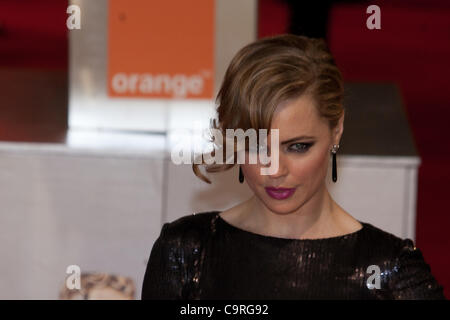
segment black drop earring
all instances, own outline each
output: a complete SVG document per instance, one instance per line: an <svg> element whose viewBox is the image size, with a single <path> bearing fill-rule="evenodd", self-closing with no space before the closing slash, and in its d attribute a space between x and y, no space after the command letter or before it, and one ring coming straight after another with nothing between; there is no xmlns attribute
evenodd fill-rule
<svg viewBox="0 0 450 320"><path fill-rule="evenodd" d="M333 182L336 182L337 180L337 170L336 155L338 148L339 150L339 145L333 145L332 152L332 178Z"/></svg>
<svg viewBox="0 0 450 320"><path fill-rule="evenodd" d="M244 177L241 167L239 167L239 182L242 183L244 182Z"/></svg>

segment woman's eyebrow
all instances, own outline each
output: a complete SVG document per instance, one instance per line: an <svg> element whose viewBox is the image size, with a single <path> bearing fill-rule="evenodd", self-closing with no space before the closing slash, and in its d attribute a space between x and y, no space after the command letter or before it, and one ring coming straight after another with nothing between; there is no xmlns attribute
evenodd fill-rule
<svg viewBox="0 0 450 320"><path fill-rule="evenodd" d="M306 135L302 135L302 136L295 137L282 142L281 145L286 144L297 140L306 139L313 139L316 137Z"/></svg>

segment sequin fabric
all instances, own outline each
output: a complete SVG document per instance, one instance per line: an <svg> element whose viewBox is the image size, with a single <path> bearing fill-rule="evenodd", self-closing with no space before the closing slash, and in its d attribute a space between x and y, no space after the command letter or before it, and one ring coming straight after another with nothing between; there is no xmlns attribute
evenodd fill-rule
<svg viewBox="0 0 450 320"><path fill-rule="evenodd" d="M164 225L159 236L153 245L144 277L141 299L207 300L212 299L359 299L445 299L443 288L433 277L430 267L425 261L421 252L410 239L401 239L368 223L362 222L363 228L355 232L340 236L321 239L290 239L267 236L244 230L232 225L219 216L220 210L187 215Z"/></svg>

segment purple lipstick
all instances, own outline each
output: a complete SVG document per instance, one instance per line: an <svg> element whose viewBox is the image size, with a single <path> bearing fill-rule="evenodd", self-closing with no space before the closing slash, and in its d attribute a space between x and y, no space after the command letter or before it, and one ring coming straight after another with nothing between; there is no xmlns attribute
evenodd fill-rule
<svg viewBox="0 0 450 320"><path fill-rule="evenodd" d="M273 198L277 200L283 200L288 198L295 192L296 188L282 188L266 187L265 189L268 195Z"/></svg>

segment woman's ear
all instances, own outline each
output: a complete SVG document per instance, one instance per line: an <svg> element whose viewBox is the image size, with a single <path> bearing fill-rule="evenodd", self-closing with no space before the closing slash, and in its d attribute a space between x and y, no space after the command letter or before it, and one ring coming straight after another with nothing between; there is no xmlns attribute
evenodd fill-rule
<svg viewBox="0 0 450 320"><path fill-rule="evenodd" d="M337 126L333 129L335 131L333 132L334 138L333 137L334 144L339 144L340 141L343 133L344 127L345 110L343 110L343 112L340 118L339 118Z"/></svg>

